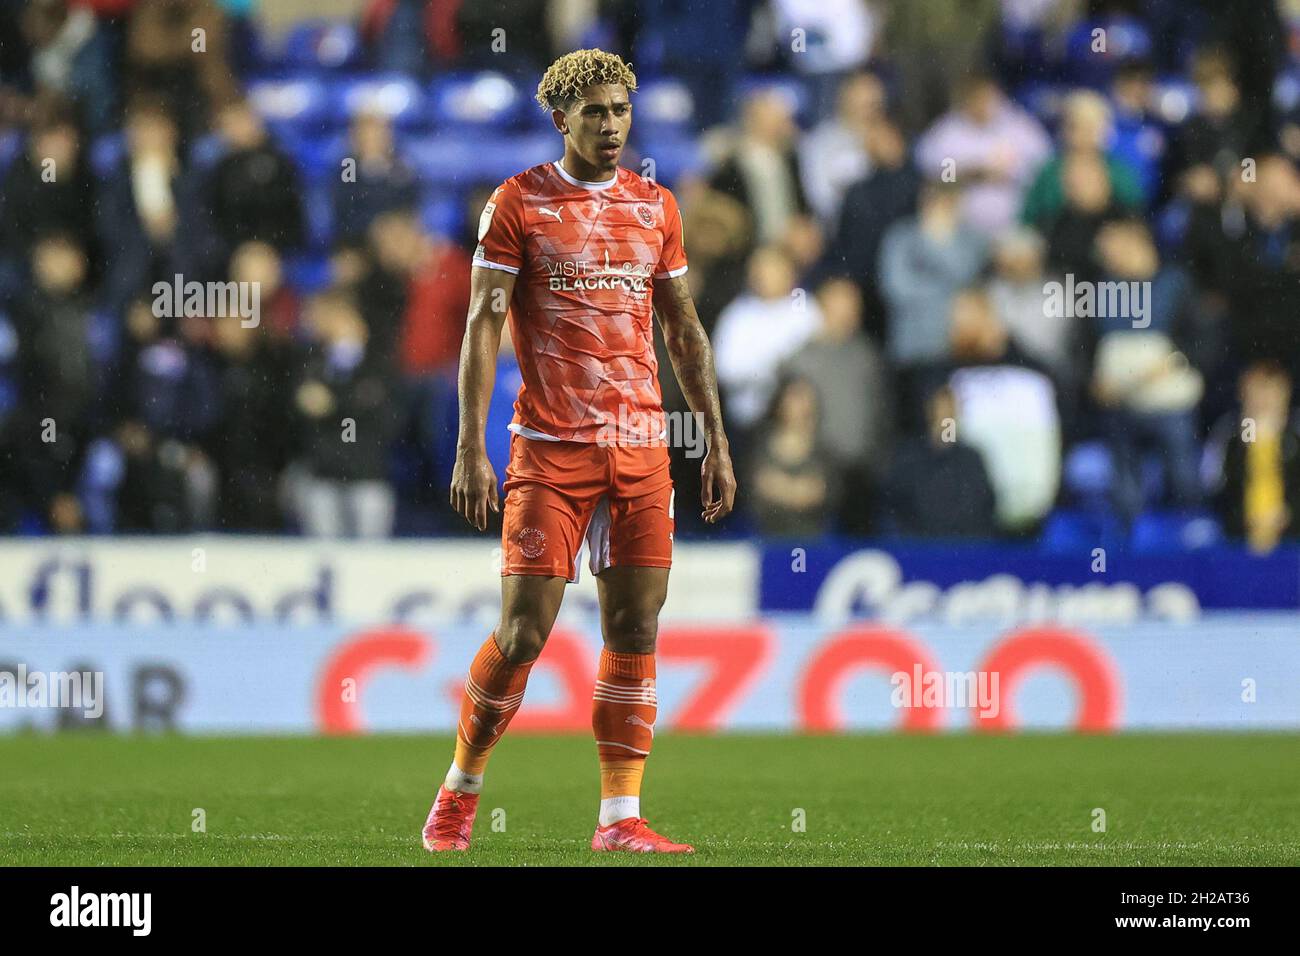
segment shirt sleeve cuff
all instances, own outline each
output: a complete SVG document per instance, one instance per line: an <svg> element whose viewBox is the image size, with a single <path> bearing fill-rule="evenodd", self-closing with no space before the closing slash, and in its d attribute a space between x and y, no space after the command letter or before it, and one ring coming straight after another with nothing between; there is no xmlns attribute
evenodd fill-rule
<svg viewBox="0 0 1300 956"><path fill-rule="evenodd" d="M668 272L654 274L654 279L668 279L675 278L684 274L688 271L688 266L684 265L682 267Z"/></svg>
<svg viewBox="0 0 1300 956"><path fill-rule="evenodd" d="M480 257L476 257L471 260L473 266L502 271L515 275L519 274L519 268L517 267L495 262Z"/></svg>

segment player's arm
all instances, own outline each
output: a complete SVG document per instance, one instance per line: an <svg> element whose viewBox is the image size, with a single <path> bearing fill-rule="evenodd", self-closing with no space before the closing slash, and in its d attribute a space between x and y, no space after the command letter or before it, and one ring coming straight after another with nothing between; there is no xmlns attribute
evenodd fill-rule
<svg viewBox="0 0 1300 956"><path fill-rule="evenodd" d="M461 348L458 377L459 425L457 449L450 492L451 506L479 531L487 529L488 509L499 511L497 478L486 453L485 430L503 325L516 280L515 274L507 271L476 266L472 270L470 303L466 329Z"/></svg>
<svg viewBox="0 0 1300 956"><path fill-rule="evenodd" d="M692 412L702 421L708 449L701 467L703 517L706 522L714 523L727 515L733 508L736 485L728 444L723 425L711 344L698 316L685 274L656 281L654 287L654 307L659 319L676 377Z"/></svg>

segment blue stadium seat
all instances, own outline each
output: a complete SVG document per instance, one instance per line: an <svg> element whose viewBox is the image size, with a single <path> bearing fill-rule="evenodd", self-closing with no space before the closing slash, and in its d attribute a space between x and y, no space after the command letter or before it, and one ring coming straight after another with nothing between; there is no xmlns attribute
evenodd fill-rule
<svg viewBox="0 0 1300 956"><path fill-rule="evenodd" d="M1109 449L1099 440L1075 444L1067 453L1063 463L1062 482L1067 493L1077 501L1104 500L1110 491L1113 479L1112 461Z"/></svg>
<svg viewBox="0 0 1300 956"><path fill-rule="evenodd" d="M635 121L637 127L652 129L661 134L671 133L681 136L692 134L695 117L695 104L690 89L678 80L664 79L647 81L639 87L635 100Z"/></svg>
<svg viewBox="0 0 1300 956"><path fill-rule="evenodd" d="M264 80L251 84L248 89L248 97L253 106L269 125L277 129L290 124L300 129L323 126L330 117L332 100L327 84L318 78L300 76L281 80Z"/></svg>
<svg viewBox="0 0 1300 956"><path fill-rule="evenodd" d="M1125 16L1116 16L1101 20L1080 21L1067 35L1065 65L1071 79L1084 84L1097 85L1104 83L1118 64L1126 60L1150 57L1153 45L1150 31L1141 21ZM1098 30L1104 30L1104 51L1094 51L1094 33Z"/></svg>
<svg viewBox="0 0 1300 956"><path fill-rule="evenodd" d="M326 254L301 254L288 257L284 264L284 274L288 283L302 293L309 294L329 287L332 279L329 258Z"/></svg>
<svg viewBox="0 0 1300 956"><path fill-rule="evenodd" d="M643 158L654 160L653 177L671 188L684 174L699 172L706 166L706 158L697 139L688 137L658 136L635 129L634 138ZM628 163L629 167L642 174L647 174L644 165Z"/></svg>
<svg viewBox="0 0 1300 956"><path fill-rule="evenodd" d="M308 243L314 249L328 249L332 242L334 232L333 197L333 179L326 179L307 184L304 192L304 212Z"/></svg>
<svg viewBox="0 0 1300 956"><path fill-rule="evenodd" d="M792 106L796 118L800 125L806 127L811 120L815 104L806 84L798 77L787 75L772 76L766 75L750 75L739 80L735 87L735 98L737 102L737 116L745 99L762 90L773 89L785 97Z"/></svg>
<svg viewBox="0 0 1300 956"><path fill-rule="evenodd" d="M1153 84L1153 97L1155 104L1155 111L1164 122L1171 125L1178 125L1184 122L1195 108L1198 100L1198 93L1195 85L1182 75L1160 76Z"/></svg>
<svg viewBox="0 0 1300 956"><path fill-rule="evenodd" d="M226 145L219 135L215 133L209 133L195 139L190 146L189 163L194 170L203 170L209 168L219 160L226 150Z"/></svg>
<svg viewBox="0 0 1300 956"><path fill-rule="evenodd" d="M310 69L333 70L352 68L360 63L364 51L358 31L354 25L344 20L315 20L300 23L289 30L277 57L273 54L270 59L284 68L302 70Z"/></svg>
<svg viewBox="0 0 1300 956"><path fill-rule="evenodd" d="M529 99L505 74L489 71L470 74L453 74L435 78L428 87L431 116L435 124L460 127L492 127L497 129L518 123L528 106Z"/></svg>
<svg viewBox="0 0 1300 956"><path fill-rule="evenodd" d="M21 133L16 129L11 128L0 132L0 171L6 170L21 152L24 146L24 139Z"/></svg>
<svg viewBox="0 0 1300 956"><path fill-rule="evenodd" d="M108 179L118 167L126 153L126 139L124 133L116 132L97 137L91 145L88 158L92 174L100 179Z"/></svg>
<svg viewBox="0 0 1300 956"><path fill-rule="evenodd" d="M341 162L348 152L348 140L346 132L341 131L303 135L295 132L280 140L281 145L295 160L305 179L312 182L327 179L332 182L338 180L342 169Z"/></svg>
<svg viewBox="0 0 1300 956"><path fill-rule="evenodd" d="M459 238L460 233L464 229L467 215L464 196L460 192L439 190L431 190L423 197L420 207L420 219L423 227L431 233L442 236L453 241Z"/></svg>
<svg viewBox="0 0 1300 956"><path fill-rule="evenodd" d="M1161 552L1196 550L1214 546L1220 543L1223 537L1222 530L1217 520L1207 513L1194 513L1174 511L1148 511L1139 516L1134 523L1130 538L1130 546L1134 551Z"/></svg>
<svg viewBox="0 0 1300 956"><path fill-rule="evenodd" d="M423 90L415 81L401 74L383 74L341 81L336 85L334 99L335 108L331 112L331 118L337 122L346 123L359 112L367 110L384 114L398 129L418 129L426 127L429 119Z"/></svg>
<svg viewBox="0 0 1300 956"><path fill-rule="evenodd" d="M1039 546L1044 552L1086 554L1094 547L1111 547L1121 544L1124 539L1123 529L1113 514L1104 510L1057 509L1048 516L1039 539Z"/></svg>
<svg viewBox="0 0 1300 956"><path fill-rule="evenodd" d="M561 148L556 135L539 133L510 136L501 134L485 135L482 131L473 135L463 132L452 136L445 132L425 137L411 138L403 148L403 154L416 170L421 179L428 185L468 189L485 182L499 182L531 166L560 158Z"/></svg>

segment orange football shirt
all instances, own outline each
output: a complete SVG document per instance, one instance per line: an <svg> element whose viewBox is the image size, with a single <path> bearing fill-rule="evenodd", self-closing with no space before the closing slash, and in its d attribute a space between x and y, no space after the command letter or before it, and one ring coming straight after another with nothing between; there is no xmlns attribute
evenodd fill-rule
<svg viewBox="0 0 1300 956"><path fill-rule="evenodd" d="M529 438L592 443L613 438L626 443L649 442L663 433L663 419L652 326L653 281L680 276L687 271L680 211L669 189L622 167L606 183L587 183L572 177L556 162L533 167L503 182L486 205L480 219L474 266L508 271L518 276L509 310L510 327L523 381L510 430Z"/></svg>

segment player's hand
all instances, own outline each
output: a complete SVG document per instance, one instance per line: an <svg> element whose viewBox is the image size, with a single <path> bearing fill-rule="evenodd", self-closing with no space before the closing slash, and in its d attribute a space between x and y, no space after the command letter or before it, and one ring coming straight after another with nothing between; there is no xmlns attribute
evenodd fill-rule
<svg viewBox="0 0 1300 956"><path fill-rule="evenodd" d="M489 507L494 514L500 511L497 477L484 450L458 448L450 491L450 501L453 509L479 531L486 531Z"/></svg>
<svg viewBox="0 0 1300 956"><path fill-rule="evenodd" d="M703 507L702 516L706 523L713 524L720 520L730 513L734 503L736 484L728 446L724 443L711 442L701 467L702 483L701 499Z"/></svg>

